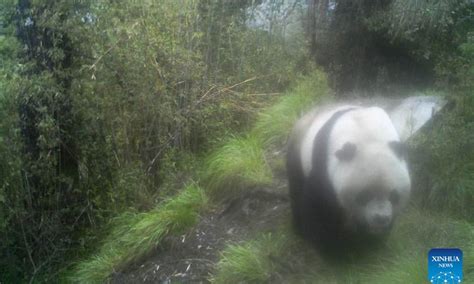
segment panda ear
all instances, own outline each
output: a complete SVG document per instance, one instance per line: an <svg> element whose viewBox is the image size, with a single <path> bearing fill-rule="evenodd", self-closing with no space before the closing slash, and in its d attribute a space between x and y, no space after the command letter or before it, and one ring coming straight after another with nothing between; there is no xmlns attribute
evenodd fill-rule
<svg viewBox="0 0 474 284"><path fill-rule="evenodd" d="M349 161L353 159L355 155L356 151L357 148L355 144L348 142L346 142L340 150L337 150L335 154L338 159L342 161Z"/></svg>
<svg viewBox="0 0 474 284"><path fill-rule="evenodd" d="M406 157L407 153L407 146L403 143L399 141L390 141L388 144L389 146L392 150L400 159L404 159Z"/></svg>

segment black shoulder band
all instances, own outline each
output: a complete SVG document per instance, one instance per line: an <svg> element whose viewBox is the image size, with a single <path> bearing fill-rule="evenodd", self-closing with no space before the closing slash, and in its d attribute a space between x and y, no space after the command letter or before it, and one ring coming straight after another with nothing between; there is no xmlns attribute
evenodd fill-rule
<svg viewBox="0 0 474 284"><path fill-rule="evenodd" d="M329 138L331 132L333 128L335 123L341 116L350 111L356 108L349 108L347 109L341 110L334 113L331 117L321 128L318 132L313 142L312 165L312 174L319 176L323 180L328 180L327 165L328 161L327 157Z"/></svg>

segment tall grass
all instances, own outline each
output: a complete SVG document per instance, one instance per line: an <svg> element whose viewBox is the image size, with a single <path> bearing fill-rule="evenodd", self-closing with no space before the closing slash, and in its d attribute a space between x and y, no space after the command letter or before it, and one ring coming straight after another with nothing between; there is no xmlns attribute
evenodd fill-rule
<svg viewBox="0 0 474 284"><path fill-rule="evenodd" d="M468 223L430 212L424 211L411 210L398 226L387 243L387 252L383 255L373 255L374 258L380 261L379 265L372 266L368 269L361 269L357 274L357 278L364 283L426 283L428 275L427 272L428 253L431 248L448 247L459 247L465 254L464 263L464 268L474 267L474 227ZM474 283L474 271L465 269L464 280L465 283Z"/></svg>
<svg viewBox="0 0 474 284"><path fill-rule="evenodd" d="M266 234L254 240L241 245L234 244L230 245L222 252L220 261L217 263L216 268L218 272L210 281L214 283L263 283L269 281L274 269L274 264L271 258L279 258L284 250L285 240L285 235L275 236L271 234Z"/></svg>
<svg viewBox="0 0 474 284"><path fill-rule="evenodd" d="M322 101L330 98L330 90L327 83L326 75L322 72L317 70L307 76L300 79L297 83L295 87L284 96L274 105L266 109L260 113L255 126L251 132L263 141L265 146L272 145L282 145L285 141L287 136L293 125L302 113Z"/></svg>
<svg viewBox="0 0 474 284"><path fill-rule="evenodd" d="M271 184L273 178L271 170L265 159L264 151L260 140L252 134L241 138L232 138L222 147L216 150L207 160L202 174L205 187L210 191L212 196L220 197L245 188L256 186L262 186Z"/></svg>
<svg viewBox="0 0 474 284"><path fill-rule="evenodd" d="M175 197L168 200L162 203L157 208L146 213L134 214L125 214L121 217L104 243L98 254L79 263L75 268L73 274L68 280L78 283L103 283L110 275L114 271L143 256L157 246L162 239L167 235L172 234L178 234L192 225L196 222L200 211L207 205L207 199L203 190L194 184L188 186L180 193Z"/></svg>

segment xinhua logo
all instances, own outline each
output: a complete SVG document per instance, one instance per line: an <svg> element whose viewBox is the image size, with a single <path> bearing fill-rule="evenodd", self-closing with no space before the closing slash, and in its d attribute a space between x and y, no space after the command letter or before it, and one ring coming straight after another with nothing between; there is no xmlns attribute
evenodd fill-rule
<svg viewBox="0 0 474 284"><path fill-rule="evenodd" d="M463 255L461 250L457 248L434 248L429 251L428 258L428 279L431 283L438 284L457 284L462 282L463 274L462 269L463 259Z"/></svg>

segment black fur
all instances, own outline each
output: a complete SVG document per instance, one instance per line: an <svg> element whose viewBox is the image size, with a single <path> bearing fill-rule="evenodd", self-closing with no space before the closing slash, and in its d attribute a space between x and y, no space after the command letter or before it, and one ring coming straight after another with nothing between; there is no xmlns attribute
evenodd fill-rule
<svg viewBox="0 0 474 284"><path fill-rule="evenodd" d="M401 159L405 159L405 158L407 154L407 148L405 144L399 141L390 141L388 144L389 146L396 155Z"/></svg>
<svg viewBox="0 0 474 284"><path fill-rule="evenodd" d="M357 148L355 144L348 142L346 142L340 150L336 151L335 155L336 155L339 160L344 161L351 161L354 157L356 153L356 150Z"/></svg>
<svg viewBox="0 0 474 284"><path fill-rule="evenodd" d="M351 238L343 229L343 210L339 204L336 195L329 179L327 168L327 158L329 137L336 121L343 115L354 108L351 108L335 112L330 119L324 124L315 137L312 158L312 170L308 179L304 177L298 145L291 145L288 150L287 163L291 204L292 204L293 219L295 230L304 237L313 241L325 248L336 248Z"/></svg>

